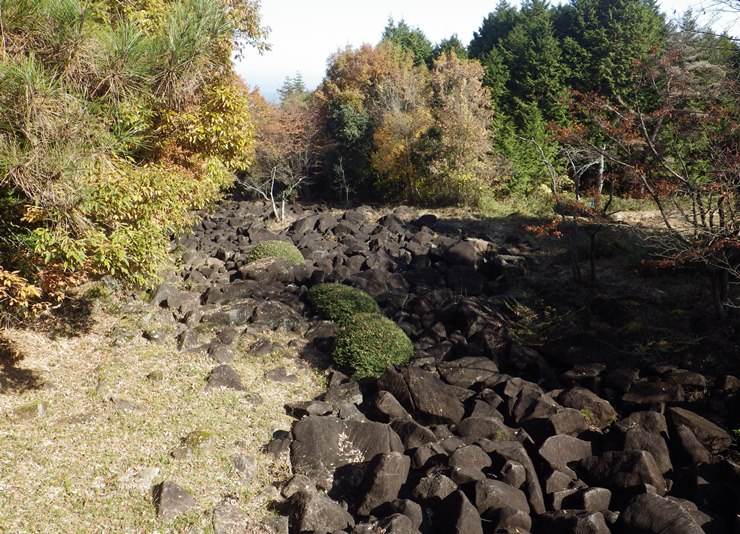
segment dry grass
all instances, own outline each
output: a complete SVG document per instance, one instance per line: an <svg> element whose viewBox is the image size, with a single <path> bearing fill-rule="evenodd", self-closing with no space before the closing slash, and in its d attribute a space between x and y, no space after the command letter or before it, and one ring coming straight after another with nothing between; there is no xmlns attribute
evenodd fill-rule
<svg viewBox="0 0 740 534"><path fill-rule="evenodd" d="M249 514L252 524L269 513L266 503L275 493L270 484L287 475L287 467L259 451L277 429L290 430L291 420L284 412L284 403L313 398L322 390L323 377L296 357L297 349L285 349L264 358L248 355L249 338L240 343L232 366L238 371L248 392L226 390L204 393L205 378L217 364L206 355L177 353L172 337L153 343L140 336L115 344L114 333L123 330L137 331L145 311L115 315L97 308L90 331L75 337L57 337L31 329L8 328L4 334L18 355L16 365L40 379L29 387L6 388L0 392L0 532L77 532L182 532L196 525L210 532L212 509L228 497ZM154 484L168 478L195 494L197 510L168 524L156 519L150 489L128 489L121 481L132 468L158 468ZM176 461L171 454L184 436L197 429L213 432L213 448ZM256 457L259 469L250 483L244 486L228 459L235 453ZM296 384L278 384L265 378L265 372L281 364L300 378ZM14 417L19 407L38 402L45 404L46 414L22 421ZM110 399L132 402L134 410L123 409ZM289 342L288 335L268 334L278 341ZM161 371L161 380L147 378L152 371Z"/></svg>

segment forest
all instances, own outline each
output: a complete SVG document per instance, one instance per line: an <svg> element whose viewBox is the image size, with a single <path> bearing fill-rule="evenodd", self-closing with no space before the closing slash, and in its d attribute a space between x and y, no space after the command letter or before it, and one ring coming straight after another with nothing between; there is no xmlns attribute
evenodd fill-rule
<svg viewBox="0 0 740 534"><path fill-rule="evenodd" d="M539 0L526 0L518 8L502 0L483 19L470 44L455 35L433 44L421 29L390 19L378 43L340 50L328 59L326 77L315 91L307 91L300 74L287 78L276 105L235 75L231 60L248 46L269 50L268 30L261 23L258 0L0 0L0 211L0 302L3 308L36 315L64 297L66 289L88 275L110 274L136 285L152 284L170 236L193 223L193 212L236 190L272 202L275 218L284 217L285 203L301 198L344 205L355 203L408 203L422 207L467 206L484 212L500 202L542 204L551 216L573 210L591 218L607 217L615 197L642 199L660 211L664 228L656 255L665 267L699 266L712 277L718 313L726 313L729 285L738 276L738 172L740 49L737 39L703 28L690 11L677 22L667 20L653 0L572 0L556 6ZM736 1L723 6L737 11Z"/></svg>

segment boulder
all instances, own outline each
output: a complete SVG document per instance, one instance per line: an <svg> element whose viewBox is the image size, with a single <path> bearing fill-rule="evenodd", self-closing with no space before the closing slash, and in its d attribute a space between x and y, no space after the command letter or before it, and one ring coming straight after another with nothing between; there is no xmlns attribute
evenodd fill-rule
<svg viewBox="0 0 740 534"><path fill-rule="evenodd" d="M357 513L362 516L367 516L377 507L383 504L391 502L397 498L400 488L406 481L410 467L410 457L398 452L377 454L371 461L367 469L363 483L363 494L362 499L357 509Z"/></svg>
<svg viewBox="0 0 740 534"><path fill-rule="evenodd" d="M630 533L649 534L702 534L704 531L685 508L676 502L658 495L646 493L637 496L632 499L620 515L616 525L620 532L626 534Z"/></svg>
<svg viewBox="0 0 740 534"><path fill-rule="evenodd" d="M686 409L677 407L672 407L667 409L666 413L668 420L673 424L674 428L683 425L689 428L700 442L712 453L719 453L729 448L732 443L732 437L726 431L710 421L695 413Z"/></svg>
<svg viewBox="0 0 740 534"><path fill-rule="evenodd" d="M309 532L332 532L338 530L354 527L354 519L341 505L322 494L299 491L289 498L290 510L289 520L291 531L300 533Z"/></svg>
<svg viewBox="0 0 740 534"><path fill-rule="evenodd" d="M576 463L574 469L586 483L616 491L632 490L645 484L652 486L660 496L666 493L666 482L659 468L651 454L645 451L626 450L605 452L600 456L590 456Z"/></svg>

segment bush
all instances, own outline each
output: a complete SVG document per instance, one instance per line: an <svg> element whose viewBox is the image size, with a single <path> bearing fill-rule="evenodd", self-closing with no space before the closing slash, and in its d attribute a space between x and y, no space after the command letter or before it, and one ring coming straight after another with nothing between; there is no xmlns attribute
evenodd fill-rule
<svg viewBox="0 0 740 534"><path fill-rule="evenodd" d="M408 362L413 352L413 347L410 340L400 327L389 319L379 314L359 313L348 318L342 325L338 334L332 356L335 363L353 370L355 378L374 377L380 376L388 365L402 365Z"/></svg>
<svg viewBox="0 0 740 534"><path fill-rule="evenodd" d="M308 293L309 302L320 315L332 321L340 323L358 313L369 313L380 314L380 307L369 294L357 288L337 283L323 283L313 286Z"/></svg>
<svg viewBox="0 0 740 534"><path fill-rule="evenodd" d="M250 263L257 260L265 258L283 258L296 265L301 265L306 261L296 246L289 242L272 240L267 240L257 244L248 255L246 259L246 263Z"/></svg>

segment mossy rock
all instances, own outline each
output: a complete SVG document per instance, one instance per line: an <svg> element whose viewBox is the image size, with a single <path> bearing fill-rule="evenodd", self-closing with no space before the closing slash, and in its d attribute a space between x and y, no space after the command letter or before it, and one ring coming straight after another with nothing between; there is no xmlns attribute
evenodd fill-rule
<svg viewBox="0 0 740 534"><path fill-rule="evenodd" d="M340 323L352 316L359 313L365 313L380 314L380 308L373 298L363 290L339 283L322 283L313 286L309 291L308 296L309 301L318 314L327 319Z"/></svg>
<svg viewBox="0 0 740 534"><path fill-rule="evenodd" d="M283 258L296 265L302 265L305 261L304 257L295 245L289 242L273 240L267 240L257 244L248 255L246 259L246 263L250 263L257 260L267 258Z"/></svg>
<svg viewBox="0 0 740 534"><path fill-rule="evenodd" d="M408 362L413 352L413 347L409 338L399 326L389 319L379 314L367 313L358 313L347 318L342 324L336 339L335 346L332 355L333 361L338 365L352 369L355 378L376 377L380 376L389 365L402 365Z"/></svg>

